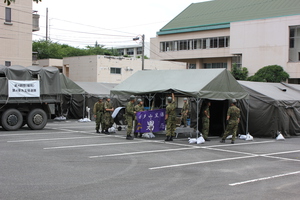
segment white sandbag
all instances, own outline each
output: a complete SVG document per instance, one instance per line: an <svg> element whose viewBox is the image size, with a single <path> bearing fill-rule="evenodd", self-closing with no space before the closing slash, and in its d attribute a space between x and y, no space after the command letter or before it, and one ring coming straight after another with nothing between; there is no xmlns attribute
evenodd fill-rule
<svg viewBox="0 0 300 200"><path fill-rule="evenodd" d="M55 117L54 120L57 121L65 121L66 119L66 117L62 116L58 117Z"/></svg>
<svg viewBox="0 0 300 200"><path fill-rule="evenodd" d="M150 138L155 138L155 135L151 132L147 133L149 134Z"/></svg>
<svg viewBox="0 0 300 200"><path fill-rule="evenodd" d="M147 138L155 138L155 135L151 132L146 132L148 133L144 133L143 132L142 137Z"/></svg>
<svg viewBox="0 0 300 200"><path fill-rule="evenodd" d="M253 135L252 137L249 133L246 135L246 139L244 140L251 141L253 140Z"/></svg>
<svg viewBox="0 0 300 200"><path fill-rule="evenodd" d="M232 135L230 135L225 138L227 139L232 139Z"/></svg>
<svg viewBox="0 0 300 200"><path fill-rule="evenodd" d="M239 135L239 139L244 140L247 138L247 135Z"/></svg>
<svg viewBox="0 0 300 200"><path fill-rule="evenodd" d="M200 144L205 143L205 139L201 136L197 138L197 144Z"/></svg>
<svg viewBox="0 0 300 200"><path fill-rule="evenodd" d="M143 132L142 137L146 138L150 138L149 134L148 133L144 133Z"/></svg>
<svg viewBox="0 0 300 200"><path fill-rule="evenodd" d="M276 137L276 140L285 140L285 139L281 133Z"/></svg>
<svg viewBox="0 0 300 200"><path fill-rule="evenodd" d="M197 143L197 139L195 138L187 138L189 139L189 143L192 144L193 143Z"/></svg>
<svg viewBox="0 0 300 200"><path fill-rule="evenodd" d="M91 120L87 118L82 118L84 119L79 119L78 122L91 122Z"/></svg>
<svg viewBox="0 0 300 200"><path fill-rule="evenodd" d="M108 132L111 133L115 133L116 131L117 130L113 127L112 127L108 129Z"/></svg>

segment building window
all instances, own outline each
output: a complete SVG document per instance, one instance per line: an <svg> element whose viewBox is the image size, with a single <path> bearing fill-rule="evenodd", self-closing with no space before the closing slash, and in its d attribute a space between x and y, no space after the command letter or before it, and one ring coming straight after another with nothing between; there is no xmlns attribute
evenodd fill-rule
<svg viewBox="0 0 300 200"><path fill-rule="evenodd" d="M110 73L113 74L121 74L121 68L115 68L111 67L110 69Z"/></svg>
<svg viewBox="0 0 300 200"><path fill-rule="evenodd" d="M163 52L168 51L187 50L203 49L216 48L225 48L229 46L229 36L225 36L225 37L203 38L195 39L184 40L176 41L172 41L160 42L160 51Z"/></svg>
<svg viewBox="0 0 300 200"><path fill-rule="evenodd" d="M127 48L127 55L134 55L134 49L133 48L129 48L128 50Z"/></svg>
<svg viewBox="0 0 300 200"><path fill-rule="evenodd" d="M202 47L202 39L195 39L193 42L193 49L201 49Z"/></svg>
<svg viewBox="0 0 300 200"><path fill-rule="evenodd" d="M289 62L299 62L300 60L299 50L300 48L300 25L296 26L289 27L289 58Z"/></svg>
<svg viewBox="0 0 300 200"><path fill-rule="evenodd" d="M188 69L196 69L196 64L189 64L188 67Z"/></svg>
<svg viewBox="0 0 300 200"><path fill-rule="evenodd" d="M289 42L290 48L294 48L294 44L295 32L295 28L290 28L290 44Z"/></svg>
<svg viewBox="0 0 300 200"><path fill-rule="evenodd" d="M119 55L124 55L124 49L119 49L117 50Z"/></svg>
<svg viewBox="0 0 300 200"><path fill-rule="evenodd" d="M218 38L210 38L210 48L218 48Z"/></svg>
<svg viewBox="0 0 300 200"><path fill-rule="evenodd" d="M5 9L5 22L11 23L11 8L7 7Z"/></svg>
<svg viewBox="0 0 300 200"><path fill-rule="evenodd" d="M232 66L235 65L239 68L243 67L242 66L242 54L237 54L233 56L232 59Z"/></svg>
<svg viewBox="0 0 300 200"><path fill-rule="evenodd" d="M179 50L187 50L188 46L188 42L185 40L181 41L179 43Z"/></svg>
<svg viewBox="0 0 300 200"><path fill-rule="evenodd" d="M11 61L5 61L5 66L9 67L10 65L11 67Z"/></svg>
<svg viewBox="0 0 300 200"><path fill-rule="evenodd" d="M137 54L142 54L142 47L138 47L137 50Z"/></svg>
<svg viewBox="0 0 300 200"><path fill-rule="evenodd" d="M205 69L220 68L226 68L227 70L227 63L204 63L204 67Z"/></svg>

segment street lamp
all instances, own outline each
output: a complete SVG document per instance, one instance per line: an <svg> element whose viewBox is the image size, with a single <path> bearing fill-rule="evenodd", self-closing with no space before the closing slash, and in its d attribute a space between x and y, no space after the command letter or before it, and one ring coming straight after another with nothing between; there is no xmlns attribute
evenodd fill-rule
<svg viewBox="0 0 300 200"><path fill-rule="evenodd" d="M145 37L143 33L142 38L142 70L144 70L144 41ZM133 41L136 41L140 39L139 37L135 37L134 39L133 37Z"/></svg>

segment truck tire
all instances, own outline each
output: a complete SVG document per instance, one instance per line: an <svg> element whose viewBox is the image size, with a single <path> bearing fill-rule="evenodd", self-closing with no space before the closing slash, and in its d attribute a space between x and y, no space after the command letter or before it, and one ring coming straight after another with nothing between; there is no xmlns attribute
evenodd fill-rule
<svg viewBox="0 0 300 200"><path fill-rule="evenodd" d="M16 109L11 108L3 112L2 116L1 117L1 124L4 129L8 131L14 131L19 129L22 125L23 121L23 117L20 111Z"/></svg>
<svg viewBox="0 0 300 200"><path fill-rule="evenodd" d="M47 115L45 111L41 109L35 109L31 111L30 111L27 117L27 123L28 127L34 130L39 130L44 128L47 123L48 117L47 119Z"/></svg>

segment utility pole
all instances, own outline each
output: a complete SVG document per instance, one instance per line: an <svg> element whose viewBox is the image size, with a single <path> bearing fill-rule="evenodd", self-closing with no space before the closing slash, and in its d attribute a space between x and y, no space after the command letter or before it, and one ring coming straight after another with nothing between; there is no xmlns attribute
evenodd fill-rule
<svg viewBox="0 0 300 200"><path fill-rule="evenodd" d="M145 41L144 43L145 37L144 33L142 36L142 70L144 70L144 49Z"/></svg>
<svg viewBox="0 0 300 200"><path fill-rule="evenodd" d="M142 38L142 70L144 70L144 48L145 44L144 39L145 41L145 36L143 33L141 40ZM140 37L136 37L132 39L134 40L132 41L136 41L140 39Z"/></svg>
<svg viewBox="0 0 300 200"><path fill-rule="evenodd" d="M46 41L48 41L48 8L46 8Z"/></svg>

